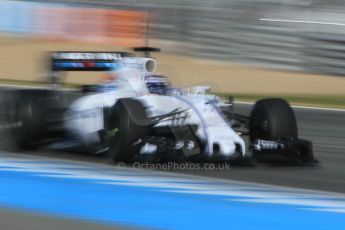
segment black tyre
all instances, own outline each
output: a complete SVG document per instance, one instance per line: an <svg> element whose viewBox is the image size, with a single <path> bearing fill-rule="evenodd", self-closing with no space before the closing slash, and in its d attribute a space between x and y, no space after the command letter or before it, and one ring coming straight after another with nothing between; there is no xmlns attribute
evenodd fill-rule
<svg viewBox="0 0 345 230"><path fill-rule="evenodd" d="M150 128L148 122L146 110L144 106L139 101L132 99L127 98L125 99L119 99L115 105L111 108L109 118L108 124L106 127L106 136L109 146L109 155L115 163L120 161L125 162L131 159L139 150L141 146L140 143L140 139L143 138L149 134Z"/></svg>
<svg viewBox="0 0 345 230"><path fill-rule="evenodd" d="M48 107L53 106L52 100L54 92L47 90L19 90L15 91L9 91L6 96L6 102L3 108L5 117L4 118L6 125L8 134L11 139L12 144L23 150L32 150L38 147L37 143L45 138L47 126L47 120L49 116Z"/></svg>
<svg viewBox="0 0 345 230"><path fill-rule="evenodd" d="M82 93L90 93L99 92L99 85L82 85L81 90Z"/></svg>
<svg viewBox="0 0 345 230"><path fill-rule="evenodd" d="M251 140L258 139L264 139L287 138L297 138L298 135L296 118L293 111L291 107L286 100L273 98L271 99L266 99L260 100L256 102L250 116L250 134Z"/></svg>

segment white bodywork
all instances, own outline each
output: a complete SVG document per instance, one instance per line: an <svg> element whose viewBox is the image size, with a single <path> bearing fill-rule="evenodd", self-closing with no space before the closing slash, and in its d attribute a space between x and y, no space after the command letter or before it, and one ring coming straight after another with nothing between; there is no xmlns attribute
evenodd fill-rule
<svg viewBox="0 0 345 230"><path fill-rule="evenodd" d="M99 142L99 138L98 131L104 130L103 108L113 106L119 98L125 98L129 97L138 99L146 106L149 116L163 115L177 109L181 110L187 110L179 116L188 115L186 119L180 119L185 124L192 124L197 125L198 129L196 135L207 143L206 154L213 155L213 145L218 144L221 154L228 156L235 153L236 144L240 145L242 149L242 153L245 154L245 144L242 138L234 131L223 117L222 113L218 111L218 106L219 100L215 95L200 94L199 89L198 93L188 93L168 96L151 94L147 91L144 78L148 73L145 68L147 61L153 59L141 58L124 58L121 62L121 67L114 71L117 79L113 84L116 84L117 89L107 92L102 92L83 96L72 103L66 115L65 125L67 129L87 145ZM175 126L181 125L178 119L162 121L156 126L166 125Z"/></svg>

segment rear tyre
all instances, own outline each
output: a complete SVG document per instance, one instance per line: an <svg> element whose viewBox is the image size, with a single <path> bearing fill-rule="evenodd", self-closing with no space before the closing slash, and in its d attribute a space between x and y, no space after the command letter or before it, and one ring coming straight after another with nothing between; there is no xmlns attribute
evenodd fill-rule
<svg viewBox="0 0 345 230"><path fill-rule="evenodd" d="M252 141L256 139L265 139L288 138L297 138L298 135L296 118L294 113L291 107L286 100L273 98L271 99L266 99L260 100L256 102L250 116L250 136Z"/></svg>
<svg viewBox="0 0 345 230"><path fill-rule="evenodd" d="M106 127L106 137L108 142L109 148L109 154L111 158L114 162L127 162L134 156L138 153L142 145L141 143L143 138L149 134L150 128L148 122L146 110L142 103L138 101L133 99L126 98L124 99L119 99L115 105L111 108L109 118L108 124Z"/></svg>
<svg viewBox="0 0 345 230"><path fill-rule="evenodd" d="M35 150L38 146L38 142L42 141L46 136L46 132L49 115L48 110L54 104L56 99L55 96L54 91L44 90L19 90L15 91L9 91L6 95L6 101L4 104L4 116L3 121L6 125L7 129L6 131L10 139L12 146L24 150Z"/></svg>

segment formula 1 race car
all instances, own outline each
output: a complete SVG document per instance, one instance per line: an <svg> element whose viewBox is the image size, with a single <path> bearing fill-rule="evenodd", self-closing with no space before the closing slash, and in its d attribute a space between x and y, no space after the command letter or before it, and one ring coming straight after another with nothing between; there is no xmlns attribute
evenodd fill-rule
<svg viewBox="0 0 345 230"><path fill-rule="evenodd" d="M111 52L53 52L51 56L51 82L53 87L45 89L19 89L7 91L1 103L5 115L2 120L6 125L15 145L22 149L34 149L41 145L63 140L71 142L90 149L94 148L108 153L115 162L121 161L125 162L147 156L159 161L164 160L203 161L215 160L219 161L249 159L266 159L276 157L303 162L314 162L312 142L298 138L297 125L293 110L285 100L273 98L260 100L255 103L249 116L234 113L232 100L225 101L214 95L208 93L209 87L199 86L188 89L173 88L165 77L155 73L157 64L154 58L138 56L131 53ZM65 90L59 88L62 71L106 71L111 78L101 84L84 86L81 91Z"/></svg>

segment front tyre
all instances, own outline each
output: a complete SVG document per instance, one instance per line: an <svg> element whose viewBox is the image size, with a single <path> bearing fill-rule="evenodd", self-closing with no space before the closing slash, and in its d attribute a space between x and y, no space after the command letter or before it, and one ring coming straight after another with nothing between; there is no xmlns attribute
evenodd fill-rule
<svg viewBox="0 0 345 230"><path fill-rule="evenodd" d="M266 152L271 153L275 156L281 155L285 155L286 159L294 161L301 161L305 163L316 162L313 155L312 144L310 141L299 139L298 136L297 124L294 112L288 102L282 99L271 98L273 99L264 99L256 102L250 116L250 138L252 143L256 143L256 140L267 140L269 144L274 142L284 146L284 149L277 149L272 151L268 150ZM258 154L254 154L255 157L261 157L265 155L265 151L261 150L257 150Z"/></svg>
<svg viewBox="0 0 345 230"><path fill-rule="evenodd" d="M296 118L293 111L291 107L286 100L282 99L273 98L271 99L266 99L260 100L256 102L250 116L250 136L252 141L256 139L265 139L267 140L281 138L297 138L298 135Z"/></svg>
<svg viewBox="0 0 345 230"><path fill-rule="evenodd" d="M134 155L138 153L141 146L142 138L148 136L150 128L148 122L146 110L142 103L136 100L128 98L123 99L119 99L117 102L110 110L109 120L106 126L106 138L108 142L109 148L109 154L111 158L114 162L126 162L130 160Z"/></svg>

